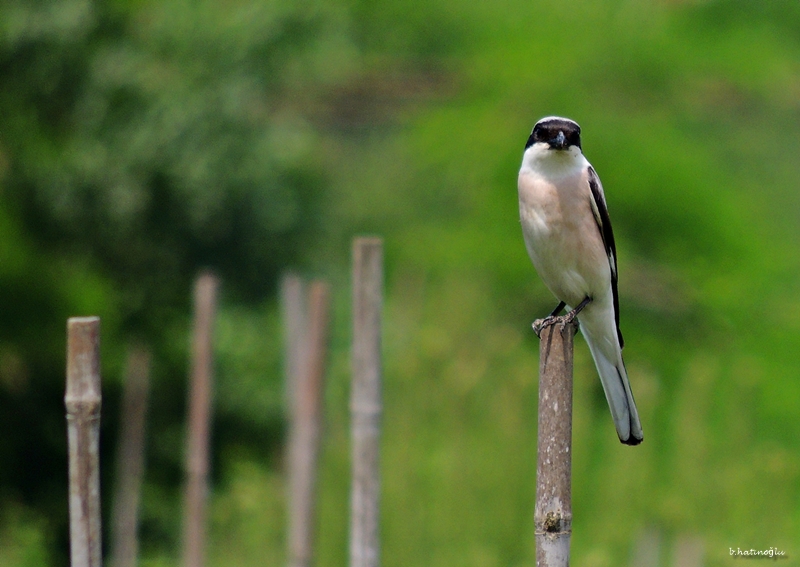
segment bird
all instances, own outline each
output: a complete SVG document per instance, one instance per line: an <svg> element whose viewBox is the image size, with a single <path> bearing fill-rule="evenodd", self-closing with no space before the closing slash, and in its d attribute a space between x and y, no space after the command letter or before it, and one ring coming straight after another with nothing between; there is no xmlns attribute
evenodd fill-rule
<svg viewBox="0 0 800 567"><path fill-rule="evenodd" d="M637 445L643 441L643 431L622 356L623 340L619 325L619 303L616 247L602 185L596 171L582 153L580 126L571 119L555 116L548 116L539 120L533 128L526 143L518 178L519 212L525 246L539 277L559 301L558 307L538 325L552 324L565 307L571 310L566 316L569 321L577 317L580 330L588 345L598 372L620 441L627 445Z"/></svg>

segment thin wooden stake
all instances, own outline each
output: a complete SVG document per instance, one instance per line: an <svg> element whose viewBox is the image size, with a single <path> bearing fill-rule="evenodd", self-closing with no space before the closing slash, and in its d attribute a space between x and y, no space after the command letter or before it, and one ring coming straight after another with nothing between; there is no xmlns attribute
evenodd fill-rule
<svg viewBox="0 0 800 567"><path fill-rule="evenodd" d="M294 409L296 388L302 377L301 364L306 357L307 341L307 323L305 289L305 285L301 277L296 274L290 273L283 277L281 284L281 300L282 316L284 324L284 383L285 403L290 415Z"/></svg>
<svg viewBox="0 0 800 567"><path fill-rule="evenodd" d="M571 467L573 368L573 341L577 326L574 322L563 325L559 322L542 329L540 337L540 361L539 376L537 476L536 503L534 513L537 567L567 567L569 562L572 521L571 496Z"/></svg>
<svg viewBox="0 0 800 567"><path fill-rule="evenodd" d="M101 403L100 365L99 358L99 333L100 321L98 317L76 317L67 320L67 373L65 401L68 430L69 460L69 494L71 567L101 567L101 530L99 464L99 434Z"/></svg>
<svg viewBox="0 0 800 567"><path fill-rule="evenodd" d="M183 567L203 567L205 555L206 506L208 491L209 457L213 354L212 333L216 307L217 279L212 273L203 273L196 279L194 295L195 314L192 347L191 380L189 398L189 413L186 464L186 483L184 505Z"/></svg>
<svg viewBox="0 0 800 567"><path fill-rule="evenodd" d="M657 528L651 527L641 532L635 541L630 562L631 567L659 567L660 563L661 545L661 533Z"/></svg>
<svg viewBox="0 0 800 567"><path fill-rule="evenodd" d="M135 567L137 563L138 549L138 514L144 466L145 444L144 440L150 375L151 354L149 349L141 345L136 345L129 348L127 355L121 413L120 439L116 465L116 487L112 512L112 558L111 562L113 567Z"/></svg>
<svg viewBox="0 0 800 567"><path fill-rule="evenodd" d="M704 563L704 548L703 541L699 537L686 534L681 534L676 539L674 543L672 559L672 565L675 567L702 567Z"/></svg>
<svg viewBox="0 0 800 567"><path fill-rule="evenodd" d="M353 324L351 412L352 472L350 550L350 567L378 567L380 560L379 535L379 442L382 407L381 392L381 314L383 298L383 244L381 238L356 238L353 243Z"/></svg>
<svg viewBox="0 0 800 567"><path fill-rule="evenodd" d="M303 334L307 340L301 350L305 355L299 365L296 376L298 380L290 390L294 391L289 444L289 567L309 567L313 558L315 495L322 415L325 367L329 334L329 318L330 292L327 284L318 281L311 284L309 294L308 331Z"/></svg>

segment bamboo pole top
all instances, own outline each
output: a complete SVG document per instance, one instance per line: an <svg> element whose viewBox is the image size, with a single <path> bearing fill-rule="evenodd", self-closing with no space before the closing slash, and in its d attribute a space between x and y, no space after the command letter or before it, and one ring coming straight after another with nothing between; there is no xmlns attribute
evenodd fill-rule
<svg viewBox="0 0 800 567"><path fill-rule="evenodd" d="M99 343L100 321L99 317L73 317L68 319L67 326L68 335L67 346L67 381L65 397L68 412L72 413L79 406L85 409L89 405L92 412L99 412L101 399L100 371L99 366Z"/></svg>
<svg viewBox="0 0 800 567"><path fill-rule="evenodd" d="M69 457L69 479L70 547L71 565L78 567L101 567L101 525L99 471L99 423L101 407L99 340L100 321L98 317L76 317L67 320L67 382L65 396L65 404L67 413Z"/></svg>

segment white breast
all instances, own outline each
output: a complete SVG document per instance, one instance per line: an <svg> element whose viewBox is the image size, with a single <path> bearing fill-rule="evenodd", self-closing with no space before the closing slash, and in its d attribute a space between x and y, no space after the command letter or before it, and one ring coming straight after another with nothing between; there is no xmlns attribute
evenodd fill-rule
<svg viewBox="0 0 800 567"><path fill-rule="evenodd" d="M562 160L532 159L527 153L518 178L520 218L527 251L540 277L555 296L573 307L588 296L600 299L610 294L610 270L602 239L591 209L591 196L587 175L588 163L578 150L578 156L543 156L571 158Z"/></svg>

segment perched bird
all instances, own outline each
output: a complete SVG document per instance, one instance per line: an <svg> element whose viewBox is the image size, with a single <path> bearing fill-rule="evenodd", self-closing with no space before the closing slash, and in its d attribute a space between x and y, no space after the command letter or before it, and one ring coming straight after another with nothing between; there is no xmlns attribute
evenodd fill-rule
<svg viewBox="0 0 800 567"><path fill-rule="evenodd" d="M534 266L544 283L561 303L545 321L550 324L565 306L573 308L568 317L578 317L580 329L588 344L600 377L620 441L625 444L636 445L642 441L643 433L622 356L623 339L619 327L619 307L616 250L604 194L598 175L582 153L580 127L575 121L559 117L546 117L536 123L526 143L518 179L520 218L526 248Z"/></svg>

